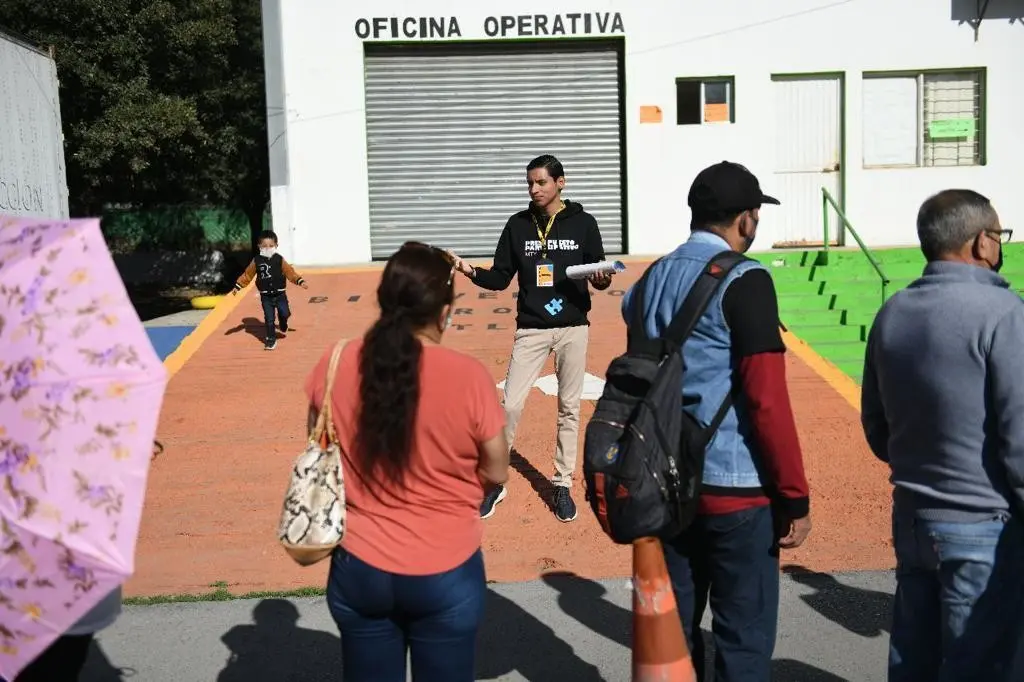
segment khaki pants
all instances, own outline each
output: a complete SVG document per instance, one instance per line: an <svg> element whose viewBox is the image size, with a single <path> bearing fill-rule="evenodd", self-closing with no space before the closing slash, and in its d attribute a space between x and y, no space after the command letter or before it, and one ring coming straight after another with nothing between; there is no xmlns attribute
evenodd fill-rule
<svg viewBox="0 0 1024 682"><path fill-rule="evenodd" d="M557 329L518 329L515 333L513 349L505 381L503 403L506 415L505 435L510 448L514 441L514 435L528 395L533 385L538 378L549 355L553 352L558 389L557 441L554 462L555 474L552 480L555 486L570 487L577 458L581 397L585 375L589 327L583 325Z"/></svg>

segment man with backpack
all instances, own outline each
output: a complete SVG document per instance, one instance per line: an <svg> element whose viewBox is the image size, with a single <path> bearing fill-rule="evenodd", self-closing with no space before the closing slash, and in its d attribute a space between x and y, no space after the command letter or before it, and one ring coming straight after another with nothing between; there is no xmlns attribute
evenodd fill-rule
<svg viewBox="0 0 1024 682"><path fill-rule="evenodd" d="M778 303L771 275L759 262L742 256L754 242L761 205L781 202L763 194L756 176L740 164L723 161L698 173L687 198L692 213L690 238L673 252L655 262L623 299L622 311L629 329L631 350L611 364L606 387L607 408L599 403L587 435L585 471L603 466L591 452L604 447L609 462L617 457L646 460L648 470L664 469L664 475L652 476L662 495L649 494L648 519L628 518L644 505L624 506L617 520L616 498L645 495L641 489L601 491L606 478L597 477L595 510L605 530L631 527L639 535L661 526L666 561L698 677L703 679L704 650L699 626L710 597L716 655L714 679L718 682L766 682L770 680L779 602L779 548L798 548L810 532L809 493L786 384L784 346L779 329ZM641 391L636 385L650 386L630 416L602 416L602 410L617 410L614 391ZM599 429L634 419L618 436ZM674 371L675 394L665 381L666 371ZM647 373L648 380L638 383L624 378ZM632 438L631 433L646 431L659 437ZM621 489L637 479L622 476Z"/></svg>

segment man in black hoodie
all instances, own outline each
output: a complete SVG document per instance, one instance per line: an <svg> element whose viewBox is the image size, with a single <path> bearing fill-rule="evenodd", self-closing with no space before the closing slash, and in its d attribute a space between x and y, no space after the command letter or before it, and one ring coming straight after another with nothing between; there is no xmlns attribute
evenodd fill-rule
<svg viewBox="0 0 1024 682"><path fill-rule="evenodd" d="M591 299L587 281L568 279L565 271L570 266L604 261L605 255L596 220L578 203L560 198L565 182L563 166L554 156L542 155L527 164L527 179L531 201L530 207L511 216L499 238L491 269L476 268L462 260L457 261L458 269L480 287L498 292L507 288L515 275L518 281L517 322L513 348L505 382L503 402L506 414L505 434L510 447L529 391L538 377L549 355L554 352L558 392L558 428L555 463L553 508L557 518L566 523L575 519L578 512L569 492L577 458L580 404L586 365ZM481 508L481 518L488 518L508 492L502 485L486 497ZM589 277L590 284L600 291L608 288L612 276L602 274Z"/></svg>

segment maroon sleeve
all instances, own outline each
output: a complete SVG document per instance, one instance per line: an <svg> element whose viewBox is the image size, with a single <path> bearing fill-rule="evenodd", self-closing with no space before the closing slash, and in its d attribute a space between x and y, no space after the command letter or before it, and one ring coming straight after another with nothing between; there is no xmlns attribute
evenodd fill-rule
<svg viewBox="0 0 1024 682"><path fill-rule="evenodd" d="M809 514L809 488L805 474L802 455L786 382L784 352L764 352L742 357L739 364L739 372L757 442L767 471L770 496L781 511L791 518L800 518Z"/></svg>

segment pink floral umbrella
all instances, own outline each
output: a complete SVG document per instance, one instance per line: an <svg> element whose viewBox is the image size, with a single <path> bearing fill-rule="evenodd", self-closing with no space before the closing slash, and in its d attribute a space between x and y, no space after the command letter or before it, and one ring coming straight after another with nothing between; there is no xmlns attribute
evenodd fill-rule
<svg viewBox="0 0 1024 682"><path fill-rule="evenodd" d="M0 402L0 677L10 680L84 614L131 575L154 437L168 377L129 299L101 233L98 219L53 221L0 217Z"/></svg>

